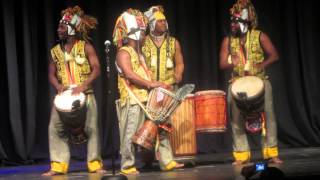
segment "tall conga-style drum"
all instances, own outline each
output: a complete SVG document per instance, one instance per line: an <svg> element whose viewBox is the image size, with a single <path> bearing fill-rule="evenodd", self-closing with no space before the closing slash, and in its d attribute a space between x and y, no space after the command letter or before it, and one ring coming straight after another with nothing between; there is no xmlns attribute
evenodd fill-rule
<svg viewBox="0 0 320 180"><path fill-rule="evenodd" d="M226 94L224 91L218 90L208 90L204 91L199 91L195 93L195 98L194 96L195 104L195 111L196 119L195 124L197 133L198 132L225 132L226 128Z"/></svg>
<svg viewBox="0 0 320 180"><path fill-rule="evenodd" d="M169 134L169 138L172 148L175 157L186 156L192 156L196 155L197 151L196 137L195 128L195 123L194 100L194 96L193 94L189 94L182 102L171 116L171 123L173 127L173 132Z"/></svg>

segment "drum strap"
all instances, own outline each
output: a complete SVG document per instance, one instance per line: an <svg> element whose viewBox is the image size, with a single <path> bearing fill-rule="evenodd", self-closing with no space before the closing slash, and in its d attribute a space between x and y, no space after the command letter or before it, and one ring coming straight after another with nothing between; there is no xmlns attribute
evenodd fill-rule
<svg viewBox="0 0 320 180"><path fill-rule="evenodd" d="M266 117L265 112L263 112L261 113L262 127L262 136L266 136Z"/></svg>
<svg viewBox="0 0 320 180"><path fill-rule="evenodd" d="M131 97L135 100L140 107L141 107L148 117L149 118L152 120L153 120L153 118L148 112L145 107L140 101L131 89L127 83L124 79L120 79L124 82L123 84L125 85L126 89Z"/></svg>
<svg viewBox="0 0 320 180"><path fill-rule="evenodd" d="M66 70L68 76L69 82L70 84L74 84L75 83L73 73L71 73L71 70L69 62L65 62Z"/></svg>
<svg viewBox="0 0 320 180"><path fill-rule="evenodd" d="M156 137L155 150L156 159L159 161L161 156L160 155L159 149L160 141L159 132Z"/></svg>

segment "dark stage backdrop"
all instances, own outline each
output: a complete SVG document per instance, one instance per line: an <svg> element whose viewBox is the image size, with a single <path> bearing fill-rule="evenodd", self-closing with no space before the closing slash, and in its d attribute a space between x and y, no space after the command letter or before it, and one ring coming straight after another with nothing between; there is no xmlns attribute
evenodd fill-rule
<svg viewBox="0 0 320 180"><path fill-rule="evenodd" d="M47 132L52 99L55 92L48 82L47 69L50 48L55 44L57 39L56 30L60 16L60 11L68 6L78 4L89 14L94 15L99 21L99 26L92 34L92 40L100 59L102 74L95 82L94 86L99 108L99 121L101 129L102 154L106 159L110 154L111 138L113 138L117 151L119 147L118 129L114 101L118 96L117 92L116 73L114 67L114 48L111 54L112 66L111 78L107 80L104 47L104 41L111 38L116 17L127 8L131 7L145 10L152 5L162 4L165 8L171 34L179 39L182 47L186 66L183 83L195 83L196 91L214 89L226 90L230 72L220 71L218 65L218 55L222 38L227 34L229 14L228 10L236 0L165 0L161 1L123 0L104 1L100 0L84 0L80 1L72 0L48 0L44 1L28 0L1 0L0 25L1 72L0 103L0 158L3 163L27 163L37 159L48 158L48 137ZM320 104L320 73L319 69L320 31L318 24L320 18L316 1L306 0L253 0L259 19L259 27L270 36L280 54L280 61L270 67L268 73L273 86L274 104L278 122L278 133L280 148L320 146ZM198 153L231 152L230 126L226 133L214 134L200 134L198 136ZM260 148L259 138L251 136L253 149ZM76 147L73 155L83 157L85 153L81 152ZM109 124L114 122L114 128ZM110 88L110 94L107 93Z"/></svg>

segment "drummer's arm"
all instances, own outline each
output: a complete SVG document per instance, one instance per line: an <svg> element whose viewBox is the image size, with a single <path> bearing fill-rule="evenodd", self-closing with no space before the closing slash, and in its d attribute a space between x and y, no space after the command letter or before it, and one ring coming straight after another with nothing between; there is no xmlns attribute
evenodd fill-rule
<svg viewBox="0 0 320 180"><path fill-rule="evenodd" d="M87 57L91 68L91 72L87 79L81 86L83 86L84 90L88 88L88 87L100 74L100 64L96 53L94 48L90 43L86 42L85 47L85 51L86 57Z"/></svg>
<svg viewBox="0 0 320 180"><path fill-rule="evenodd" d="M228 69L233 68L233 64L231 63L230 65L228 62L228 58L230 53L229 50L228 46L229 42L229 38L227 37L225 37L222 42L220 50L220 52L219 57L220 55L219 65L220 69Z"/></svg>
<svg viewBox="0 0 320 180"><path fill-rule="evenodd" d="M180 44L177 39L175 42L175 50L176 48L175 55L175 78L177 82L177 83L181 82L183 76L184 68L184 63L183 56Z"/></svg>
<svg viewBox="0 0 320 180"><path fill-rule="evenodd" d="M58 92L62 92L64 88L63 85L60 84L56 76L56 67L51 57L49 61L48 74L49 82L55 87Z"/></svg>
<svg viewBox="0 0 320 180"><path fill-rule="evenodd" d="M129 54L125 51L124 50L120 50L117 54L116 58L116 62L120 69L121 69L124 76L129 82L135 84L144 88L147 89L158 87L160 86L160 83L158 82L154 82L146 80L141 77L133 71L131 63L131 58Z"/></svg>
<svg viewBox="0 0 320 180"><path fill-rule="evenodd" d="M260 43L263 49L266 56L265 60L261 63L257 65L260 68L265 68L271 64L277 61L278 61L279 57L278 53L276 49L270 39L265 33L261 32L260 37Z"/></svg>

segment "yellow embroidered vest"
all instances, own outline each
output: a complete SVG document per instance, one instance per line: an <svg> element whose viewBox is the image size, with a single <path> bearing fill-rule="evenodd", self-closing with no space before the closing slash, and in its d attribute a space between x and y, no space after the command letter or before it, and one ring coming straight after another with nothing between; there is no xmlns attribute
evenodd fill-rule
<svg viewBox="0 0 320 180"><path fill-rule="evenodd" d="M59 44L55 46L51 49L51 53L54 64L55 63L57 71L57 78L59 82L60 83L64 86L67 87L73 84L79 85L86 81L91 72L91 70L89 62L87 58L86 57L84 48L85 46L85 41L80 40L75 43L70 52L66 55ZM91 87L88 88L91 89Z"/></svg>
<svg viewBox="0 0 320 180"><path fill-rule="evenodd" d="M248 71L250 72L247 74L257 76L261 78L266 78L265 75L265 71L264 69L259 71L254 67L255 64L263 62L264 58L264 54L263 50L260 45L260 35L261 31L256 30L252 30L247 32L246 42L245 46L245 50L243 54L247 53L247 57L246 61L249 62ZM240 38L231 37L230 40L230 54L235 54L241 57L240 54L241 45L240 44ZM239 64L233 68L233 70L232 77L235 78L246 75L245 74L245 64L241 59L239 63Z"/></svg>
<svg viewBox="0 0 320 180"><path fill-rule="evenodd" d="M148 92L147 90L140 87L140 88L134 85L129 83L123 76L119 75L118 76L118 87L120 95L120 101L121 105L124 105L127 101L128 99L130 104L137 104L137 102L131 97L130 96L126 88L125 83L126 83L131 90L133 92L140 102L146 102L148 97ZM120 50L124 50L128 52L131 58L131 63L133 71L137 74L144 79L149 80L150 80L146 72L146 69L141 65L138 54L137 53L132 47L128 46L124 46L119 49Z"/></svg>
<svg viewBox="0 0 320 180"><path fill-rule="evenodd" d="M149 34L146 38L144 46L142 47L142 51L145 56L147 65L150 70L151 70L152 74L152 80L163 82L167 84L173 84L176 82L174 74L174 68L175 42L175 38L171 37L169 37L169 43L166 38L163 43L159 49L152 40Z"/></svg>

